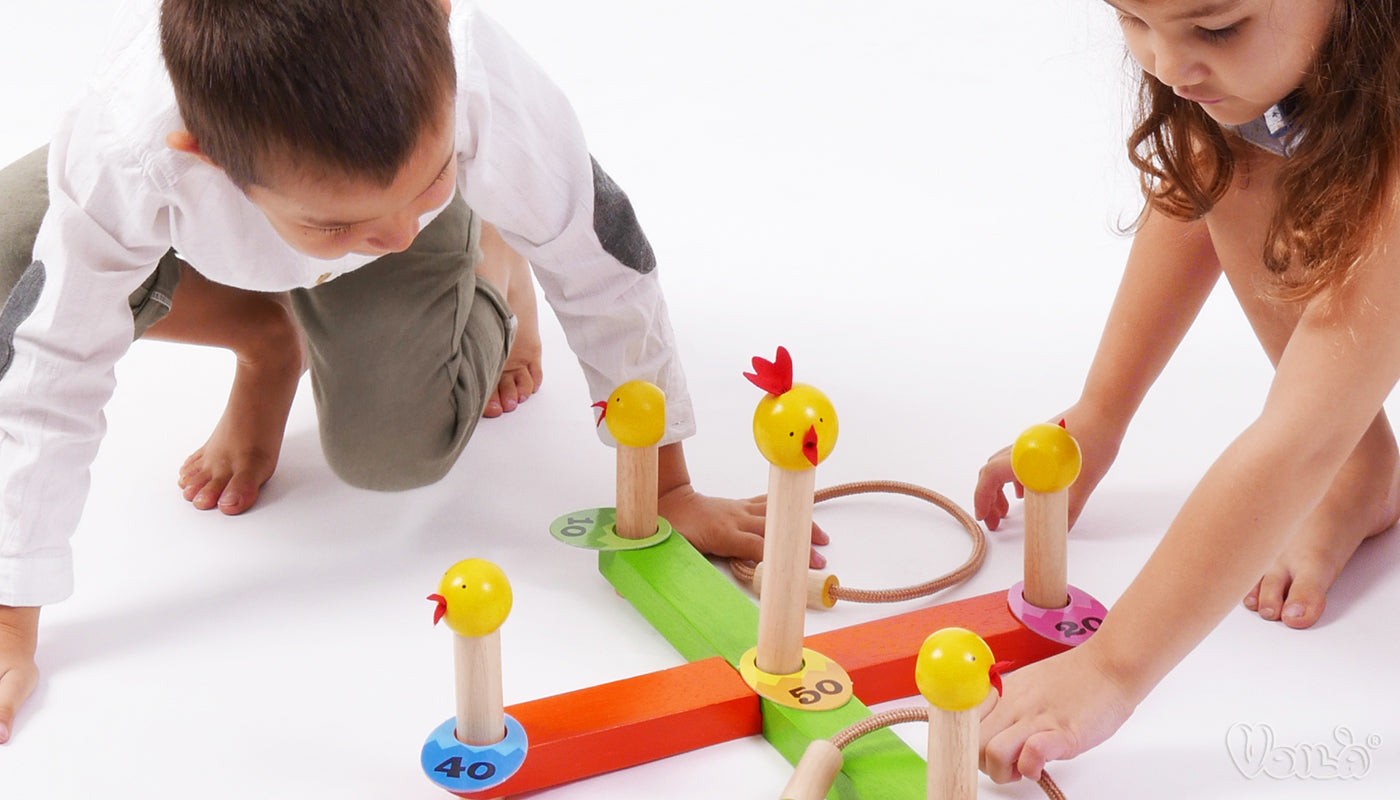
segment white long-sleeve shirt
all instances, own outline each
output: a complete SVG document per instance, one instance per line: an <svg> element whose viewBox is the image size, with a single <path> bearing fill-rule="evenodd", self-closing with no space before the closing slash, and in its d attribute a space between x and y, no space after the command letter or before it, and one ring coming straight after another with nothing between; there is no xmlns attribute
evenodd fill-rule
<svg viewBox="0 0 1400 800"><path fill-rule="evenodd" d="M127 299L171 247L210 280L251 290L278 291L315 285L372 261L356 254L329 261L304 257L281 240L259 210L217 168L165 146L166 133L183 128L160 54L155 1L141 0L126 23L133 34L66 117L50 145L50 206L35 245L35 259L43 263L45 282L35 310L16 329L10 367L0 380L0 605L42 605L63 599L72 592L71 538L87 494L89 469L105 429L102 408L115 388L114 365L131 343L134 328ZM592 398L601 399L623 381L640 378L656 382L668 396L666 444L693 434L693 416L663 296L653 270L628 265L627 241L617 241L616 212L620 194L592 162L576 116L561 92L497 24L465 2L455 3L450 27L457 62L456 135L459 191L478 215L496 225L510 245L527 258L584 371Z"/></svg>

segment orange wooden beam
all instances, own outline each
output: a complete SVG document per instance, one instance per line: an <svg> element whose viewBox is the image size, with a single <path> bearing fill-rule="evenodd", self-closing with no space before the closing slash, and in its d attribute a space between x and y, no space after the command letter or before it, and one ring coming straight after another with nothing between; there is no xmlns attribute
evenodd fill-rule
<svg viewBox="0 0 1400 800"><path fill-rule="evenodd" d="M505 711L521 724L530 740L527 755L519 771L503 783L486 791L459 794L469 798L496 798L546 788L683 753L706 746L761 733L763 724L758 696L723 658L714 657L666 670L507 707Z"/></svg>
<svg viewBox="0 0 1400 800"><path fill-rule="evenodd" d="M1005 590L939 605L807 637L806 646L832 659L848 672L857 698L867 706L918 694L914 679L916 656L925 638L934 631L951 626L963 627L978 633L988 644L998 660L1011 661L1012 670L1067 650L1069 646L1046 639L1023 625L1010 611Z"/></svg>

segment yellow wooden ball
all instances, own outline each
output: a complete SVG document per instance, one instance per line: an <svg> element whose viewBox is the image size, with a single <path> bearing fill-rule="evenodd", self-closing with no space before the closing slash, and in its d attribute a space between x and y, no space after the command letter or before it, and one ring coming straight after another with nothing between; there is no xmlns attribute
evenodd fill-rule
<svg viewBox="0 0 1400 800"><path fill-rule="evenodd" d="M665 428L665 394L659 387L647 381L636 380L623 383L610 395L605 409L604 420L610 433L619 444L632 447L647 447L657 443L663 436Z"/></svg>
<svg viewBox="0 0 1400 800"><path fill-rule="evenodd" d="M504 572L495 563L475 558L460 561L447 570L439 586L439 593L445 605L443 619L454 632L467 637L480 637L497 630L507 617L512 607L513 597L511 586Z"/></svg>
<svg viewBox="0 0 1400 800"><path fill-rule="evenodd" d="M1081 453L1077 442L1062 426L1048 423L1042 423L1029 427L1017 439L1012 448L1011 463L1017 480L1027 489L1044 494L1057 492L1068 488L1078 477L1082 463Z"/></svg>
<svg viewBox="0 0 1400 800"><path fill-rule="evenodd" d="M974 632L962 628L950 627L935 632L924 641L917 656L915 676L917 685L922 695L932 704L945 711L960 711L974 708L985 699L992 686L990 674L994 661L992 652L983 639Z"/></svg>
<svg viewBox="0 0 1400 800"><path fill-rule="evenodd" d="M789 391L777 396L768 394L758 402L753 419L753 432L758 449L770 463L790 471L800 471L813 468L830 454L836 442L839 426L835 410L827 396L816 388L805 384L794 384Z"/></svg>

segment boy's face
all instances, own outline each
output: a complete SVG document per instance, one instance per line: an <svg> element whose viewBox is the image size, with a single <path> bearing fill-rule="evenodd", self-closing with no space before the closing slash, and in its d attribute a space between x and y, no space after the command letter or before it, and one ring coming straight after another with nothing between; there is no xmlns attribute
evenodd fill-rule
<svg viewBox="0 0 1400 800"><path fill-rule="evenodd" d="M1325 37L1338 0L1107 0L1117 11L1129 51L1144 70L1172 88L1179 97L1198 103L1208 115L1221 124L1240 125L1258 117L1300 85Z"/></svg>
<svg viewBox="0 0 1400 800"><path fill-rule="evenodd" d="M449 123L425 134L404 168L390 185L384 188L372 182L300 170L293 167L278 170L271 187L250 186L245 194L258 207L282 239L296 250L313 258L332 259L352 253L374 256L406 250L419 232L419 217L446 204L455 194L456 156L453 125Z"/></svg>

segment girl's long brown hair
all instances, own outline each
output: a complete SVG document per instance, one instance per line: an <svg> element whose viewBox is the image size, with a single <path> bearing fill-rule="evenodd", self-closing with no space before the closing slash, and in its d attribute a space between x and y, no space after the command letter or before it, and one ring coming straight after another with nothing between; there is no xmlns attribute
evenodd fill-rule
<svg viewBox="0 0 1400 800"><path fill-rule="evenodd" d="M1356 264L1372 252L1387 218L1395 212L1397 172L1400 168L1400 0L1339 0L1335 16L1315 61L1300 87L1289 97L1293 152L1281 170L1277 187L1279 199L1262 254L1264 264L1279 280L1278 297L1290 300L1307 300L1326 288L1344 285ZM1195 103L1179 99L1169 87L1143 71L1141 78L1137 124L1128 141L1129 159L1137 169L1148 207L1177 219L1189 220L1203 217L1227 191L1234 175L1235 163L1228 134Z"/></svg>

